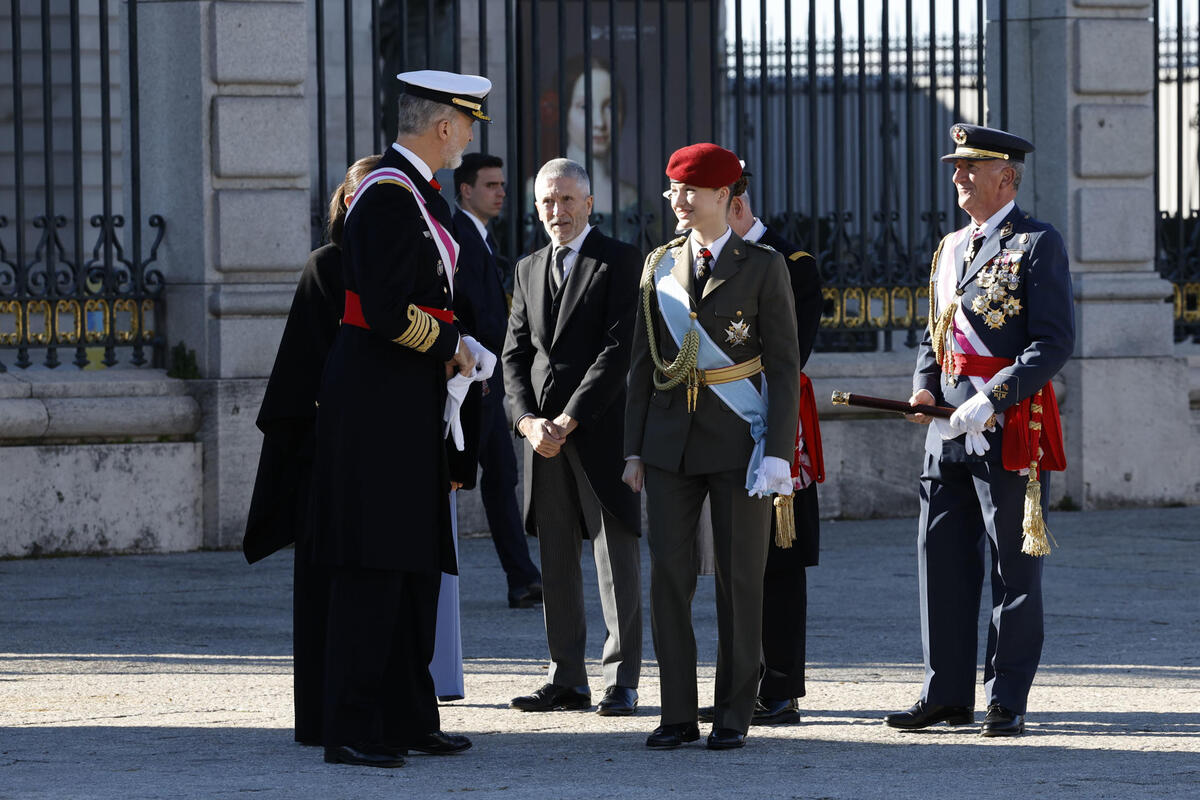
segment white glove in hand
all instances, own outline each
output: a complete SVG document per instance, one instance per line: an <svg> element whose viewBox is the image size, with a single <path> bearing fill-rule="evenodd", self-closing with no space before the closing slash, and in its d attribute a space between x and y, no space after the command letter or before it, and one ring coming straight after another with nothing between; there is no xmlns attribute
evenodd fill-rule
<svg viewBox="0 0 1200 800"><path fill-rule="evenodd" d="M463 336L463 340L476 359L474 380L485 381L491 378L497 363L497 357L478 342L473 336Z"/></svg>
<svg viewBox="0 0 1200 800"><path fill-rule="evenodd" d="M993 406L987 396L977 393L956 409L950 419L950 424L960 432L975 433L982 433L988 420L993 416L994 412Z"/></svg>
<svg viewBox="0 0 1200 800"><path fill-rule="evenodd" d="M755 484L748 494L754 497L764 497L772 494L789 495L793 494L793 487L790 464L783 459L771 456L764 456L756 474Z"/></svg>
<svg viewBox="0 0 1200 800"><path fill-rule="evenodd" d="M981 432L969 432L965 433L965 448L968 454L981 456L990 449L990 445L985 435Z"/></svg>
<svg viewBox="0 0 1200 800"><path fill-rule="evenodd" d="M951 425L949 420L933 417L932 424L938 432L942 439L947 440L954 439L963 432L956 429Z"/></svg>
<svg viewBox="0 0 1200 800"><path fill-rule="evenodd" d="M445 425L443 436L452 434L456 449L462 452L465 448L465 440L460 417L460 409L469 387L473 379L456 373L447 383L448 394L443 415Z"/></svg>

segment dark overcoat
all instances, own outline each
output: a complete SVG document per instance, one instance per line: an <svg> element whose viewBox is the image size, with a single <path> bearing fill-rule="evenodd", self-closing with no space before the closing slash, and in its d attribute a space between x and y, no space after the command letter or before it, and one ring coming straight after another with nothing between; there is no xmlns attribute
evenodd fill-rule
<svg viewBox="0 0 1200 800"><path fill-rule="evenodd" d="M457 352L459 329L417 308L451 309L449 266L443 263L411 190L395 179L372 183L366 179L348 214L343 235L345 289L357 293L368 329L343 323L327 360L320 389L318 414L312 514L316 528L316 558L327 565L424 572L457 572L451 529L448 492L450 476L441 420L446 396L445 363ZM405 157L392 147L383 154L378 169L402 170L418 188L432 215L449 231L453 226L448 205Z"/></svg>
<svg viewBox="0 0 1200 800"><path fill-rule="evenodd" d="M624 467L622 433L624 426L625 387L640 271L641 256L637 249L593 229L586 238L556 304L548 284L552 247L548 245L521 260L516 266L513 299L503 359L505 384L514 423L527 414L552 419L565 412L580 424L572 434L584 470L598 501L632 531L641 534L640 496L630 491L620 480ZM536 456L525 442L525 529L534 534L534 498L530 493L532 461Z"/></svg>

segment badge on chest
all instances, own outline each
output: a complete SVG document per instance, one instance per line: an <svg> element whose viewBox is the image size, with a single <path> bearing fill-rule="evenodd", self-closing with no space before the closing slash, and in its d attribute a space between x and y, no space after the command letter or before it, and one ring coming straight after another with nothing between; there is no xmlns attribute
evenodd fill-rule
<svg viewBox="0 0 1200 800"><path fill-rule="evenodd" d="M1020 314L1023 306L1016 294L1020 287L1020 271L1024 250L1005 249L983 266L977 274L974 281L978 289L978 293L971 302L971 310L982 318L987 325L994 330L999 330L1012 318Z"/></svg>

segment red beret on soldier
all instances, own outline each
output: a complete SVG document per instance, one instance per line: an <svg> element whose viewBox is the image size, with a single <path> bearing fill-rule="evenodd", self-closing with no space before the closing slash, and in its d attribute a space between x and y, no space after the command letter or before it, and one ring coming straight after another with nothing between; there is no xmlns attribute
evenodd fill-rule
<svg viewBox="0 0 1200 800"><path fill-rule="evenodd" d="M742 175L742 165L737 156L731 151L711 143L697 143L676 150L670 158L665 172L670 181L703 188L718 188L731 185Z"/></svg>

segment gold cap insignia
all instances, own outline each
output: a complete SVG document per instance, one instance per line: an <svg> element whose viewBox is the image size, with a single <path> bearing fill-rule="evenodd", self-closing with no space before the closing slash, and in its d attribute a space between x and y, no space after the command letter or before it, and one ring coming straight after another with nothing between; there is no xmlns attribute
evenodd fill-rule
<svg viewBox="0 0 1200 800"><path fill-rule="evenodd" d="M952 131L952 137L956 144L962 145L966 143L967 139L967 131L962 126L955 126Z"/></svg>

